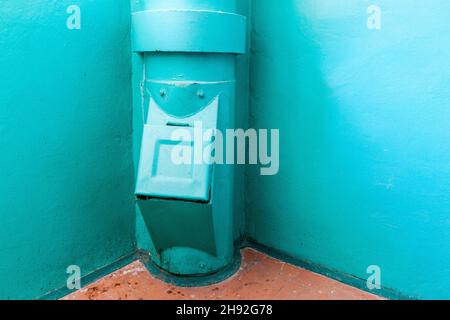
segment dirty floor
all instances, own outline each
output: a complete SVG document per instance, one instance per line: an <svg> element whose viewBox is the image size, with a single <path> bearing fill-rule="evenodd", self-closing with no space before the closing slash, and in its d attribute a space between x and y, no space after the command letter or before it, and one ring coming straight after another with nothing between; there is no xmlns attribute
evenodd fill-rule
<svg viewBox="0 0 450 320"><path fill-rule="evenodd" d="M64 298L68 300L195 300L318 300L356 300L377 299L381 298L330 279L280 261L251 249L243 249L242 254L243 260L240 270L231 278L219 284L198 288L182 288L167 284L151 276L142 263L137 261Z"/></svg>

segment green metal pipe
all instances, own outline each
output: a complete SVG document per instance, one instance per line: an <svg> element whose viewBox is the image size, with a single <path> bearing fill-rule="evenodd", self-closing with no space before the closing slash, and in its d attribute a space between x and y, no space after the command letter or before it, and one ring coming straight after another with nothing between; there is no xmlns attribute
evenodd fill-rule
<svg viewBox="0 0 450 320"><path fill-rule="evenodd" d="M180 130L195 134L199 128L224 131L235 126L235 56L246 51L246 18L235 13L236 1L176 0L155 0L145 2L143 10L133 14L133 48L142 55L144 69L144 129L136 187L139 208L142 213L151 238L150 259L158 267L172 274L184 276L204 276L214 274L230 267L235 256L233 241L234 166L216 165L207 162L183 164L173 163L173 149L184 144L187 151L194 153L200 141L194 139L188 142L175 139L173 134Z"/></svg>

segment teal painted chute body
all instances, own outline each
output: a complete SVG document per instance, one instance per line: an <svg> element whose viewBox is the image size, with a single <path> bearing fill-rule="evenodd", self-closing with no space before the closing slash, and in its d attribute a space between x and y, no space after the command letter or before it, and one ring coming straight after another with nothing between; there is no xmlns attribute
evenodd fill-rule
<svg viewBox="0 0 450 320"><path fill-rule="evenodd" d="M205 146L213 150L215 130L224 130L235 127L235 103L236 55L246 51L246 18L235 13L234 1L148 1L141 10L133 13L132 21L133 50L141 55L143 79L141 83L143 127L135 194L150 238L150 259L160 268L172 274L184 276L200 276L213 274L227 268L234 262L233 217L235 175L233 166L213 165L214 152L205 152ZM180 151L182 159L174 159Z"/></svg>

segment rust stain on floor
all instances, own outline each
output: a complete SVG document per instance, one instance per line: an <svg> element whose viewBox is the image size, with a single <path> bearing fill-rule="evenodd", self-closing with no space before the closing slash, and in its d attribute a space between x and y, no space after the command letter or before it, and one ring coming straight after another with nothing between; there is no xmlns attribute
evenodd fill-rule
<svg viewBox="0 0 450 320"><path fill-rule="evenodd" d="M277 260L252 249L243 249L242 254L243 260L240 270L231 278L219 284L205 287L191 288L177 287L163 282L153 277L141 262L136 261L125 267L62 299L65 300L242 300L375 300L381 298L328 278Z"/></svg>

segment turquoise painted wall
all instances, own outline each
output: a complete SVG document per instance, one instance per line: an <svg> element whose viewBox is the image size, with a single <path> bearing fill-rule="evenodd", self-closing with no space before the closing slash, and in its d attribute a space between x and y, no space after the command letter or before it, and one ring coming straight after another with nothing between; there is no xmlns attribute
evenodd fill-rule
<svg viewBox="0 0 450 320"><path fill-rule="evenodd" d="M271 177L258 177L256 168L250 170L248 183L247 224L249 236L256 241L291 256L361 279L361 285L367 278L366 269L370 264L382 267L382 286L406 296L422 298L450 298L450 110L450 2L446 0L415 1L405 0L354 0L336 1L314 0L287 0L280 3L269 0L258 0L253 3L253 46L252 51L250 125L257 128L280 128L281 146L281 169L279 175ZM382 30L370 30L366 27L367 7L376 3L382 10Z"/></svg>
<svg viewBox="0 0 450 320"><path fill-rule="evenodd" d="M252 19L251 77L248 81L248 55L238 58L238 122L242 127L279 128L281 140L281 170L278 176L259 176L259 168L249 166L244 180L244 167L236 191L236 240L248 234L252 240L297 259L354 279L363 286L369 264L382 267L382 283L386 292L420 298L449 298L450 274L450 110L448 104L450 93L450 3L445 0L415 1L315 0L255 1L249 11L249 0L241 0L238 10ZM130 1L90 0L4 0L0 6L0 182L0 298L35 298L66 285L66 266L78 264L84 276L133 252L136 227L138 248L145 249L148 242L146 231L138 211L135 225L133 161L137 161L142 125L140 86L142 75L140 56L130 54L129 23ZM366 9L372 3L382 8L382 30L368 30ZM80 5L82 12L82 30L67 30L67 6ZM131 0L132 10L137 10L145 0Z"/></svg>
<svg viewBox="0 0 450 320"><path fill-rule="evenodd" d="M70 265L80 265L83 276L133 252L134 232L134 213L133 192L131 90L130 76L131 72L129 30L129 2L104 0L57 0L2 0L0 6L0 223L0 299L17 298L35 298L66 285L66 268ZM66 27L67 7L73 4L81 7L81 30L70 30Z"/></svg>

